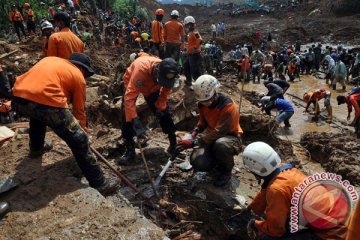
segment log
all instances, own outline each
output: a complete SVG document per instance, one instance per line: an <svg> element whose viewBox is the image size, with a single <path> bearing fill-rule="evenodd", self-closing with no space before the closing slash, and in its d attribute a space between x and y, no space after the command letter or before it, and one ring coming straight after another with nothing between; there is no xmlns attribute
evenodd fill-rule
<svg viewBox="0 0 360 240"><path fill-rule="evenodd" d="M8 53L3 53L5 54L0 55L0 59L6 58L7 57L19 51L19 49L15 49L17 50L14 50Z"/></svg>

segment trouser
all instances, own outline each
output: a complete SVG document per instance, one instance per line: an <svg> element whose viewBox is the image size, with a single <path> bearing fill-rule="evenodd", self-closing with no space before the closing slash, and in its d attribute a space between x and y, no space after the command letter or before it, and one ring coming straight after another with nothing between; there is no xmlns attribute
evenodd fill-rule
<svg viewBox="0 0 360 240"><path fill-rule="evenodd" d="M281 237L272 237L267 235L263 235L258 238L258 240L306 240L320 240L320 238L315 235L311 230L303 230L295 233L288 233Z"/></svg>
<svg viewBox="0 0 360 240"><path fill-rule="evenodd" d="M46 133L46 127L49 126L61 139L65 141L70 148L81 170L88 181L90 186L95 188L104 184L105 180L102 172L97 162L95 157L91 152L88 137L72 114L69 109L52 107L40 104L24 99L15 97L12 103L12 107L20 114L30 118L30 126L29 133L30 143L29 143L31 151L41 151L43 147Z"/></svg>
<svg viewBox="0 0 360 240"><path fill-rule="evenodd" d="M207 73L208 74L212 75L213 73L213 71L211 61L212 56L208 54L206 54L205 56L204 54L203 62L204 60L205 69Z"/></svg>
<svg viewBox="0 0 360 240"><path fill-rule="evenodd" d="M169 140L171 141L175 141L175 142L170 142L170 144L176 144L176 138L175 133L176 130L175 125L167 108L164 112L164 113L160 119L159 123L161 127L163 132L169 136ZM122 116L123 123L121 129L123 138L128 142L132 142L135 135L135 134L132 127L132 123L130 122L126 122L125 111L124 107L123 105L122 110L123 111ZM157 110L155 106L155 104L159 96L159 91L150 94L149 96L145 97L145 100L147 104L153 113L155 114Z"/></svg>
<svg viewBox="0 0 360 240"><path fill-rule="evenodd" d="M212 31L212 38L216 38L216 31Z"/></svg>
<svg viewBox="0 0 360 240"><path fill-rule="evenodd" d="M167 42L166 44L165 53L165 57L168 58L172 58L177 62L179 61L180 49L181 44L173 43L171 43Z"/></svg>
<svg viewBox="0 0 360 240"><path fill-rule="evenodd" d="M190 162L193 167L194 171L202 171L206 172L210 171L215 168L221 173L231 173L232 169L234 165L234 155L240 154L241 148L241 138L234 136L227 135L229 136L222 137L218 139L212 144L206 145L202 148L194 149L190 157Z"/></svg>
<svg viewBox="0 0 360 240"><path fill-rule="evenodd" d="M161 43L153 43L152 50L153 54L161 58L162 60L164 57L164 50L162 45L161 47Z"/></svg>
<svg viewBox="0 0 360 240"><path fill-rule="evenodd" d="M321 63L320 56L319 55L315 55L315 59L314 64L316 70L318 71L320 67L320 61Z"/></svg>
<svg viewBox="0 0 360 240"><path fill-rule="evenodd" d="M345 81L345 77L334 77L332 81L332 86L335 87L336 87L336 85L338 82L342 84L341 85L344 87L346 86Z"/></svg>
<svg viewBox="0 0 360 240"><path fill-rule="evenodd" d="M284 122L286 126L290 125L289 121L292 116L293 116L294 112L290 112L284 111L280 113L279 114L275 119L277 123L279 123Z"/></svg>
<svg viewBox="0 0 360 240"><path fill-rule="evenodd" d="M36 28L35 23L34 21L27 21L27 29L29 36L31 33L35 33Z"/></svg>
<svg viewBox="0 0 360 240"><path fill-rule="evenodd" d="M184 73L186 77L186 82L187 84L191 84L193 80L196 80L202 73L202 58L200 54L201 53L195 53L193 54L188 54L186 59L184 63Z"/></svg>
<svg viewBox="0 0 360 240"><path fill-rule="evenodd" d="M21 40L20 31L21 29L21 31L25 37L26 35L23 23L20 21L14 21L13 23L15 31L19 39L20 40Z"/></svg>

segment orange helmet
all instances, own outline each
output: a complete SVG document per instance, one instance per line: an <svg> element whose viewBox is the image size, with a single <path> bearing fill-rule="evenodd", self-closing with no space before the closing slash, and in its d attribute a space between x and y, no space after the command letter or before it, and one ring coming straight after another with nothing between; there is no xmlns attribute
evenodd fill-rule
<svg viewBox="0 0 360 240"><path fill-rule="evenodd" d="M30 4L28 3L24 3L24 7L30 7Z"/></svg>
<svg viewBox="0 0 360 240"><path fill-rule="evenodd" d="M164 15L165 13L163 9L157 9L155 12L156 15Z"/></svg>

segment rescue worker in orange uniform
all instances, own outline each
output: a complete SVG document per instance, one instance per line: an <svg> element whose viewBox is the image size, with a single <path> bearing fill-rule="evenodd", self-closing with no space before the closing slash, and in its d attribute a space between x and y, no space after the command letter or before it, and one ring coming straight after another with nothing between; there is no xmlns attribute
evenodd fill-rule
<svg viewBox="0 0 360 240"><path fill-rule="evenodd" d="M24 6L26 10L25 13L26 24L27 26L28 34L34 37L35 37L36 33L35 34L36 29L35 22L35 15L34 11L30 8L30 4L28 3L24 3Z"/></svg>
<svg viewBox="0 0 360 240"><path fill-rule="evenodd" d="M152 21L151 27L151 31L153 47L152 52L153 50L153 55L159 56L162 59L164 56L164 31L162 21L163 17L165 13L163 9L158 9L155 11L156 17L156 19Z"/></svg>
<svg viewBox="0 0 360 240"><path fill-rule="evenodd" d="M171 13L171 19L167 22L165 23L164 28L165 53L165 57L171 57L177 62L179 61L180 51L182 49L184 49L185 45L185 34L183 24L178 21L179 16L179 12L177 10L173 10Z"/></svg>
<svg viewBox="0 0 360 240"><path fill-rule="evenodd" d="M349 121L351 116L352 108L354 108L355 114L353 121L348 125L352 126L356 126L355 125L358 120L360 116L360 93L354 93L350 92L345 96L338 96L337 99L338 105L344 104L345 103L347 104L348 112L347 120Z"/></svg>
<svg viewBox="0 0 360 240"><path fill-rule="evenodd" d="M84 52L84 44L70 29L70 16L65 12L57 12L54 16L54 24L55 32L50 37L48 43L48 47L47 56L54 56L66 59L68 59L71 54L75 52L80 52L80 53ZM60 31L56 32L57 28Z"/></svg>
<svg viewBox="0 0 360 240"><path fill-rule="evenodd" d="M239 114L238 107L231 98L218 92L220 84L216 78L210 75L202 75L194 83L194 89L195 97L198 101L199 113L199 119L197 125L193 131L189 134L190 138L183 138L177 145L177 150L182 151L189 148L200 147L193 150L190 158L190 162L193 167L194 171L207 171L216 170L215 174L214 185L219 187L227 184L231 178L234 165L234 155L240 154L241 146L241 136L243 132L239 123Z"/></svg>
<svg viewBox="0 0 360 240"><path fill-rule="evenodd" d="M68 60L56 57L46 57L40 61L27 72L17 78L13 90L14 98L12 102L12 107L20 114L30 118L29 140L30 149L29 158L39 158L47 151L51 150L51 145L45 144L46 127L48 126L62 139L67 143L73 153L79 167L88 181L90 186L96 189L101 193L105 195L117 190L119 183L116 179L106 180L97 162L95 157L91 152L87 134L85 108L86 84L85 77L91 76L94 72L91 67L89 57L81 53L73 53ZM72 103L72 114L69 109L68 102Z"/></svg>
<svg viewBox="0 0 360 240"><path fill-rule="evenodd" d="M195 29L195 19L191 16L187 16L184 20L184 25L188 28L189 34L188 32L188 37L187 56L184 63L184 73L186 77L186 84L191 87L192 82L198 78L202 74L201 72L202 66L201 48L202 38L197 30L196 32Z"/></svg>
<svg viewBox="0 0 360 240"><path fill-rule="evenodd" d="M312 222L299 222L301 225L305 224L306 229L291 233L289 228L290 222L290 209L293 202L293 195L296 187L299 188L307 176L291 164L282 164L279 156L272 147L263 142L253 142L244 149L243 156L244 167L256 176L257 180L262 181L261 189L250 204L244 211L253 211L256 215L261 216L266 215L264 219L257 220L253 219L250 220L247 228L250 239L267 240L297 240L344 239L347 231L346 219L336 225L326 229L317 229L312 224L317 223L323 219L322 216L334 217L336 219L337 214L344 214L336 205L338 197L318 182L312 182L317 185L316 191L307 191L306 198L314 207L318 207L319 215L312 215ZM297 215L298 219L302 219L302 217ZM298 214L302 212L299 209Z"/></svg>
<svg viewBox="0 0 360 240"><path fill-rule="evenodd" d="M24 36L27 36L25 32L24 26L23 23L23 19L22 15L15 5L12 5L11 9L9 13L9 21L12 22L16 33L20 42L22 39L21 40L20 29Z"/></svg>
<svg viewBox="0 0 360 240"><path fill-rule="evenodd" d="M315 115L313 119L316 121L318 120L320 112L320 107L318 103L321 99L324 99L324 106L326 107L328 114L328 121L332 121L333 116L332 111L332 107L330 103L331 96L331 92L326 90L324 87L319 88L321 89L307 91L304 95L303 98L304 102L306 103L305 112L308 112L308 109L311 104L315 105L314 106L315 112L314 110Z"/></svg>
<svg viewBox="0 0 360 240"><path fill-rule="evenodd" d="M175 126L167 107L167 100L175 83L175 79L178 73L177 63L171 58L167 58L163 60L156 57L148 56L143 56L135 59L133 63L128 67L123 77L125 91L122 110L124 109L123 115L122 136L125 140L126 150L125 154L116 162L120 165L126 165L132 162L135 157L135 143L133 139L134 135L136 135L138 139L142 141L147 138L145 131L136 112L136 102L137 98L141 93L144 97L146 102L155 116L155 124L159 123L164 133L168 135L170 145L167 151L171 154L175 151L176 143Z"/></svg>
<svg viewBox="0 0 360 240"><path fill-rule="evenodd" d="M360 227L359 229L360 223L360 201L358 200L356 207L349 222L348 231L346 238L346 240L356 240L359 238L360 234Z"/></svg>

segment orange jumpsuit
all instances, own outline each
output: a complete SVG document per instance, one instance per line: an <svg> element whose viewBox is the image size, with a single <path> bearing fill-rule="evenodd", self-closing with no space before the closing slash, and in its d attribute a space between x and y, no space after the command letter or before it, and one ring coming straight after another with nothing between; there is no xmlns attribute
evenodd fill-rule
<svg viewBox="0 0 360 240"><path fill-rule="evenodd" d="M164 38L165 42L180 44L180 37L184 42L184 38L185 34L183 25L178 21L176 19L172 19L165 23L164 28Z"/></svg>
<svg viewBox="0 0 360 240"><path fill-rule="evenodd" d="M79 68L74 65L70 62L64 59L56 57L45 57L27 72L17 78L13 88L13 92L14 96L29 100L44 105L59 108L69 108L68 103L71 102L73 115L78 119L82 128L86 130L86 116L84 106L85 106L86 90L86 83L83 75Z"/></svg>
<svg viewBox="0 0 360 240"><path fill-rule="evenodd" d="M80 53L84 52L84 44L74 33L73 34L69 28L63 28L60 32L54 33L50 36L48 43L48 47L47 56L54 56L66 59L73 53L76 52L80 52Z"/></svg>
<svg viewBox="0 0 360 240"><path fill-rule="evenodd" d="M188 35L188 45L187 52L188 54L199 53L201 52L201 44L203 39L202 39L201 35L197 32L190 32Z"/></svg>
<svg viewBox="0 0 360 240"><path fill-rule="evenodd" d="M136 100L140 93L145 97L149 96L150 94L160 90L160 94L155 104L156 108L162 111L166 109L166 104L168 97L171 93L171 89L164 88L154 81L152 75L152 70L155 65L160 63L161 59L155 57L149 56L143 56L136 59L127 69L123 77L124 84L126 89L124 97L125 105L125 110L126 122L130 122L137 117L136 106Z"/></svg>
<svg viewBox="0 0 360 240"><path fill-rule="evenodd" d="M354 107L356 117L360 117L360 108L359 104L360 98L360 93L355 93L357 94L352 94L349 98L348 94L345 99L347 104L349 114L350 113L352 112L352 107Z"/></svg>

